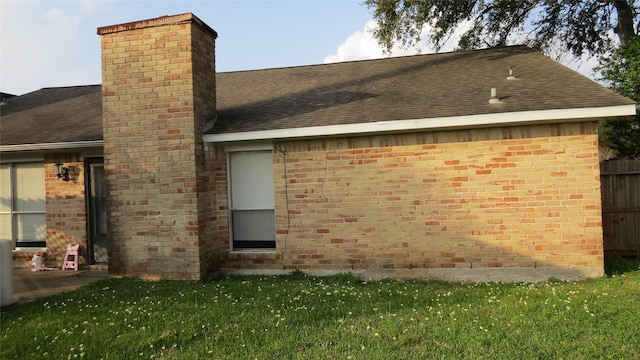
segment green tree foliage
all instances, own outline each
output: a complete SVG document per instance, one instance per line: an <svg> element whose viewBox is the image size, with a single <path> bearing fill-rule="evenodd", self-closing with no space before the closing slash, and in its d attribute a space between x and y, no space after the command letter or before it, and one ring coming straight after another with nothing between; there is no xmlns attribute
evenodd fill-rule
<svg viewBox="0 0 640 360"><path fill-rule="evenodd" d="M460 24L469 21L470 27L462 36L458 45L461 49L470 49L508 45L508 36L516 34L524 35L524 42L531 47L544 50L553 44L559 43L573 54L579 56L585 51L595 55L602 55L614 48L614 43L608 35L609 30L614 29L622 45L638 33L640 26L638 19L640 11L640 0L365 0L365 4L373 10L378 26L373 35L389 51L395 42L409 47L420 40L420 35L424 25L430 25L430 32L427 39L438 48L448 39Z"/></svg>
<svg viewBox="0 0 640 360"><path fill-rule="evenodd" d="M640 35L632 38L624 45L613 51L612 55L602 57L598 69L602 75L601 80L607 81L611 89L640 103ZM640 158L640 113L634 117L625 120L605 121L600 124L600 139L601 143L615 151L616 157L629 159Z"/></svg>

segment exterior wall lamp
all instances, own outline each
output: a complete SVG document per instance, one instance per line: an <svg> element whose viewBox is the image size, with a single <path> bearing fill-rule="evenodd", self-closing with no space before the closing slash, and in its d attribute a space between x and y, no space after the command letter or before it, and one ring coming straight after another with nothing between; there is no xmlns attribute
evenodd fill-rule
<svg viewBox="0 0 640 360"><path fill-rule="evenodd" d="M64 167L62 163L56 163L55 166L56 175L58 179L62 179L64 181L69 181L69 169L68 167Z"/></svg>

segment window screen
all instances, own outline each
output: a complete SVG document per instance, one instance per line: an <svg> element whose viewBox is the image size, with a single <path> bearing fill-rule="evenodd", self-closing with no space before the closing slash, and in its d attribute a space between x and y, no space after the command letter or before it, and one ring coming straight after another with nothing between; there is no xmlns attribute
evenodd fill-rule
<svg viewBox="0 0 640 360"><path fill-rule="evenodd" d="M242 151L244 152L229 152L231 225L234 250L263 249L275 249L275 210L273 176L273 151Z"/></svg>

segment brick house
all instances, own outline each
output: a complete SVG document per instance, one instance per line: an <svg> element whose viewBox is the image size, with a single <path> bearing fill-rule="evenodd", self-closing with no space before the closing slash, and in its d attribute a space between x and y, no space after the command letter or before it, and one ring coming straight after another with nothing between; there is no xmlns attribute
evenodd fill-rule
<svg viewBox="0 0 640 360"><path fill-rule="evenodd" d="M145 278L200 279L219 272L275 274L295 270L321 274L350 271L368 277L408 277L465 280L545 280L550 277L581 278L603 274L603 260L597 122L635 114L635 103L523 46L320 65L215 74L215 31L190 13L98 28L102 49L102 85L48 88L8 99L0 109L1 238L15 241L14 264L25 264L35 251L45 252L47 264L59 267L67 243L81 243L83 266L108 263L110 274Z"/></svg>

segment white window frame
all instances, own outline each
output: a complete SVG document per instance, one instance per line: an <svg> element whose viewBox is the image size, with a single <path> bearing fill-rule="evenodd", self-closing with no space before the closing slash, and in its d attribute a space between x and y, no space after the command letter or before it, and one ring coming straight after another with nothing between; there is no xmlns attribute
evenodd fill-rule
<svg viewBox="0 0 640 360"><path fill-rule="evenodd" d="M27 161L23 162L7 162L0 164L8 169L8 191L10 196L8 209L0 208L0 215L9 217L9 240L12 241L14 249L43 249L46 245L46 203L44 163L40 161ZM35 210L31 209L23 210L17 209L18 203L17 199L21 186L17 181L17 173L16 167L27 164L35 165L42 170L42 175L39 180L42 184L41 194L31 194L39 197L35 199L42 201L42 209ZM38 224L42 230L35 230L41 234L43 240L23 241L18 242L19 228L19 222L18 218L22 215L42 215L42 223ZM0 186L6 187L5 178L2 177Z"/></svg>
<svg viewBox="0 0 640 360"><path fill-rule="evenodd" d="M227 157L228 211L230 238L230 252L274 252L276 248L275 203L274 185L273 182L273 143L260 142L260 143L226 145L225 150ZM232 162L232 157L238 153L251 154L270 154L270 162L264 166L270 169L269 173L265 175L251 174L247 174L247 169L243 168L239 173L247 179L253 179L270 181L257 187L268 188L271 192L265 196L261 196L255 203L251 202L248 197L243 196L239 201L243 204L237 204L234 198L234 190L238 186L250 186L251 181L240 181L234 180L234 172ZM234 214L239 214L244 211L249 212L271 212L272 216L272 220L269 231L263 238L259 238L255 240L237 240L234 231L235 226L234 221ZM243 236L248 236L249 231ZM251 188L246 190L250 192Z"/></svg>

